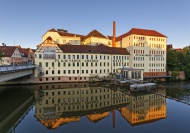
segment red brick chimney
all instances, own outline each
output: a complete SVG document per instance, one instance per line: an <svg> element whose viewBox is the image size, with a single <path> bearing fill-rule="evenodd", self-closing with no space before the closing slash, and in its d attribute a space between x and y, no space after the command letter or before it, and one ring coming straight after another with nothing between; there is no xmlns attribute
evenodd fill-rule
<svg viewBox="0 0 190 133"><path fill-rule="evenodd" d="M113 21L113 32L112 43L112 47L116 47L116 23L117 22Z"/></svg>

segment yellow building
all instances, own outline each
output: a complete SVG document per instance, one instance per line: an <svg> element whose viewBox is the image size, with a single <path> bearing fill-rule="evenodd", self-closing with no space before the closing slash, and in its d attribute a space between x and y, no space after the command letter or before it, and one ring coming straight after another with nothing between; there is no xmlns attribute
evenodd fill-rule
<svg viewBox="0 0 190 133"><path fill-rule="evenodd" d="M102 77L106 77L111 73L116 73L118 69L118 68L122 68L124 65L128 66L129 64L129 54L126 48L117 48L106 46L102 44L96 45L74 45L62 44L58 44L50 37L48 37L42 44L38 45L38 47L35 52L35 61L36 65L38 65L37 69L35 71L35 82L37 83L48 82L68 82L89 81L89 77L95 76Z"/></svg>
<svg viewBox="0 0 190 133"><path fill-rule="evenodd" d="M53 41L54 41L58 44L63 44L80 45L90 45L103 44L107 46L111 46L111 40L107 37L103 35L103 34L96 30L91 31L91 32L86 35L81 35L72 33L68 33L68 31L63 29L59 29L55 30L56 29L51 29L47 31L42 37L43 39L42 38L43 43L48 37L51 37Z"/></svg>
<svg viewBox="0 0 190 133"><path fill-rule="evenodd" d="M90 32L85 38L82 43L85 45L90 45L103 44L107 46L111 46L111 42L112 43L110 39L102 34L98 31L96 30L94 30Z"/></svg>
<svg viewBox="0 0 190 133"><path fill-rule="evenodd" d="M130 59L129 66L133 68L144 69L144 78L159 78L166 77L166 54L167 38L166 36L154 30L142 29L132 28L130 31L117 37L116 40L116 46L118 47L125 48L129 51L130 55Z"/></svg>

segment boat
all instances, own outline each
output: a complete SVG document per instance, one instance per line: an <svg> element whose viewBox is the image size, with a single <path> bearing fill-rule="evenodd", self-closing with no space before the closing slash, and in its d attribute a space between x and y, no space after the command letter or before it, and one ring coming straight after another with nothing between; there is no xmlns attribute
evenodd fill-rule
<svg viewBox="0 0 190 133"><path fill-rule="evenodd" d="M148 89L149 88L155 87L156 85L156 83L146 83L142 84L131 84L130 87L130 91L143 91Z"/></svg>
<svg viewBox="0 0 190 133"><path fill-rule="evenodd" d="M129 81L127 80L120 80L119 82L122 84L129 83Z"/></svg>

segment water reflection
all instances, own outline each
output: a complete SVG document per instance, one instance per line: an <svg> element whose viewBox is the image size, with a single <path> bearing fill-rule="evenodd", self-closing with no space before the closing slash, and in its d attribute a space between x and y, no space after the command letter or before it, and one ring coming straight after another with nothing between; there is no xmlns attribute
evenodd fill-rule
<svg viewBox="0 0 190 133"><path fill-rule="evenodd" d="M37 85L35 89L35 97L36 101L35 116L41 123L49 129L53 129L57 128L62 125L72 122L79 122L83 116L87 117L89 121L95 123L107 117L111 114L113 123L113 129L115 126L116 110L120 112L121 116L126 120L132 125L135 125L152 122L165 118L166 118L166 98L160 95L150 92L131 92L127 90L117 89L112 89L108 86L92 86L88 84L84 83L78 84L49 84ZM166 94L165 93L164 89L158 93Z"/></svg>
<svg viewBox="0 0 190 133"><path fill-rule="evenodd" d="M24 88L20 86L9 89L11 88L10 87L6 87L0 94L0 132L11 132L15 130L15 126L16 128L18 125L27 114L31 108L32 105L34 104L35 100L34 100L32 91L28 89L24 89Z"/></svg>

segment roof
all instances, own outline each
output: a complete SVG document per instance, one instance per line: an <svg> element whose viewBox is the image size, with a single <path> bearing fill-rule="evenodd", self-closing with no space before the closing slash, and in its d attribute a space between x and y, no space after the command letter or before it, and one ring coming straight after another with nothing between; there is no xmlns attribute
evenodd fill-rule
<svg viewBox="0 0 190 133"><path fill-rule="evenodd" d="M95 37L104 38L108 38L106 37L98 31L96 30L91 31L89 34L88 33L86 37L93 37L91 36Z"/></svg>
<svg viewBox="0 0 190 133"><path fill-rule="evenodd" d="M53 28L47 31L50 32L57 32L60 36L64 36L75 37L80 37L82 39L86 37L83 35L75 34L61 31L58 31Z"/></svg>
<svg viewBox="0 0 190 133"><path fill-rule="evenodd" d="M20 53L21 53L21 56L24 57L28 57L29 52L30 54L30 49L28 48L20 48L22 47L18 48Z"/></svg>
<svg viewBox="0 0 190 133"><path fill-rule="evenodd" d="M129 55L129 53L126 48L123 48L109 47L102 44L96 45L97 46L83 45L68 45L58 44L58 45L64 53L89 53L110 54L126 55Z"/></svg>
<svg viewBox="0 0 190 133"><path fill-rule="evenodd" d="M154 30L144 29L134 28L133 27L130 31L117 37L116 40L117 41L119 41L123 38L132 34L141 35L153 36L162 37L168 37Z"/></svg>
<svg viewBox="0 0 190 133"><path fill-rule="evenodd" d="M18 46L0 46L0 52L1 50L3 54L4 52L3 57L11 57L17 47Z"/></svg>

